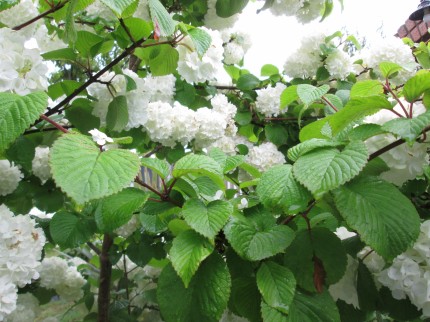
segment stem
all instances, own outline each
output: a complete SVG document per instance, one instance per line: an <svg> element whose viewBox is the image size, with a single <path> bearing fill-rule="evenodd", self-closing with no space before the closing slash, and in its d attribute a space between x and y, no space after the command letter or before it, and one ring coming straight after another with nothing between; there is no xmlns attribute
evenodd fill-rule
<svg viewBox="0 0 430 322"><path fill-rule="evenodd" d="M338 112L338 109L324 96L321 97L324 102L328 105L336 112Z"/></svg>
<svg viewBox="0 0 430 322"><path fill-rule="evenodd" d="M125 278L125 284L126 296L128 303L127 307L128 313L128 315L132 315L131 314L130 297L128 285L128 275L126 261L126 256L124 251L123 258L123 266Z"/></svg>
<svg viewBox="0 0 430 322"><path fill-rule="evenodd" d="M152 187L141 180L140 178L136 177L134 181L140 185L146 188L151 191L157 195L161 198L163 199L164 198L164 194L161 193Z"/></svg>
<svg viewBox="0 0 430 322"><path fill-rule="evenodd" d="M97 247L91 242L87 242L87 246L91 249L98 255L102 254L101 253L101 250Z"/></svg>
<svg viewBox="0 0 430 322"><path fill-rule="evenodd" d="M109 312L110 296L110 292L112 268L112 264L109 258L109 250L113 243L113 239L109 234L105 234L104 236L101 253L99 256L100 264L100 277L99 281L98 304L98 322L109 322Z"/></svg>
<svg viewBox="0 0 430 322"><path fill-rule="evenodd" d="M50 119L46 116L43 114L39 117L42 119L53 125L54 127L61 131L65 133L66 133L70 132L65 128L61 126L61 125Z"/></svg>
<svg viewBox="0 0 430 322"><path fill-rule="evenodd" d="M168 191L169 191L167 187L164 179L161 179L161 180L163 187L164 193L168 195Z"/></svg>
<svg viewBox="0 0 430 322"><path fill-rule="evenodd" d="M29 130L24 132L23 135L28 135L30 134L44 132L55 131L59 130L56 127L52 128L51 127L47 128L35 129ZM62 128L67 129L74 128L74 126L65 126Z"/></svg>
<svg viewBox="0 0 430 322"><path fill-rule="evenodd" d="M392 149L405 143L405 141L406 140L400 139L396 141L395 141L388 145L373 153L369 156L368 161L370 161L378 157L384 153L387 152Z"/></svg>
<svg viewBox="0 0 430 322"><path fill-rule="evenodd" d="M52 13L53 13L59 10L67 4L70 0L66 0L66 1L58 3L58 4L52 7L48 10L37 16L19 25L12 28L12 30L17 31L22 29Z"/></svg>
<svg viewBox="0 0 430 322"><path fill-rule="evenodd" d="M162 145L159 145L154 148L154 149L143 156L145 158L147 158L158 152L161 148L162 150Z"/></svg>
<svg viewBox="0 0 430 322"><path fill-rule="evenodd" d="M122 18L119 18L120 25L121 25L127 34L130 39L132 43L135 43L135 41L128 28L125 24Z"/></svg>
<svg viewBox="0 0 430 322"><path fill-rule="evenodd" d="M177 182L177 178L174 178L167 191L167 194L170 195L170 194L172 190L172 189L176 183Z"/></svg>
<svg viewBox="0 0 430 322"><path fill-rule="evenodd" d="M90 77L87 81L78 88L71 94L64 99L46 113L47 116L60 112L62 107L69 103L71 100L77 96L84 90L93 83L96 82L99 77L116 65L122 60L131 54L136 48L140 46L143 48L161 45L162 44L168 44L172 45L172 41L167 41L149 44L141 46L145 39L140 39L122 52L120 55L98 72Z"/></svg>
<svg viewBox="0 0 430 322"><path fill-rule="evenodd" d="M388 79L387 79L385 84L383 85L386 90L391 94L401 107L404 112L406 117L410 117L406 109L403 104L398 97L393 91L390 86Z"/></svg>

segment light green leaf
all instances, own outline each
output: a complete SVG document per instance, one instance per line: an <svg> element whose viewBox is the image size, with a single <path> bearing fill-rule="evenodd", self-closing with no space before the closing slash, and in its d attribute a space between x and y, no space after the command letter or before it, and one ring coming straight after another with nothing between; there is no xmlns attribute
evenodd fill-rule
<svg viewBox="0 0 430 322"><path fill-rule="evenodd" d="M210 46L212 41L212 39L209 33L202 29L198 28L194 28L190 30L189 29L188 33L190 37L199 56L203 56L204 54Z"/></svg>
<svg viewBox="0 0 430 322"><path fill-rule="evenodd" d="M257 216L257 219L253 219L242 217L232 218L230 222L224 227L224 232L233 249L242 257L248 260L255 261L270 257L276 254L283 252L287 246L291 243L294 237L294 233L289 227L281 225L277 225L272 219L270 214L264 213Z"/></svg>
<svg viewBox="0 0 430 322"><path fill-rule="evenodd" d="M270 76L279 74L279 69L275 66L271 64L266 64L262 66L260 74L263 77L270 77Z"/></svg>
<svg viewBox="0 0 430 322"><path fill-rule="evenodd" d="M343 104L342 100L339 96L332 94L326 94L322 96L328 101L323 103L334 113L335 111L332 106L334 106L337 110L341 110L343 108ZM331 105L328 104L330 103Z"/></svg>
<svg viewBox="0 0 430 322"><path fill-rule="evenodd" d="M280 99L280 108L283 109L287 107L288 105L297 100L298 100L299 96L297 93L297 85L293 85L286 88L282 93Z"/></svg>
<svg viewBox="0 0 430 322"><path fill-rule="evenodd" d="M95 213L95 218L98 228L104 232L110 232L129 222L135 212L140 208L141 208L148 198L149 194L139 189L133 188L127 188L117 193L109 196L101 200Z"/></svg>
<svg viewBox="0 0 430 322"><path fill-rule="evenodd" d="M63 48L61 49L55 50L47 52L41 55L45 60L59 60L74 61L77 59L77 55L73 49L71 48Z"/></svg>
<svg viewBox="0 0 430 322"><path fill-rule="evenodd" d="M340 316L336 304L330 294L326 291L320 294L310 295L303 292L297 291L292 304L291 305L288 318L288 322L341 322Z"/></svg>
<svg viewBox="0 0 430 322"><path fill-rule="evenodd" d="M270 306L263 300L261 303L261 314L264 322L285 322L289 321L287 316L276 309Z"/></svg>
<svg viewBox="0 0 430 322"><path fill-rule="evenodd" d="M167 322L218 322L227 306L230 295L231 280L227 266L223 259L217 254L213 254L203 262L187 288L185 288L183 283L171 265L166 266L161 273L158 281L157 294L158 302L163 319Z"/></svg>
<svg viewBox="0 0 430 322"><path fill-rule="evenodd" d="M427 110L426 112L416 117L412 118L397 118L389 121L382 125L382 130L387 131L399 136L404 139L408 142L414 142L420 135L425 128L430 125L430 110Z"/></svg>
<svg viewBox="0 0 430 322"><path fill-rule="evenodd" d="M227 18L235 14L240 12L245 8L248 3L249 0L217 0L216 5L216 12L218 16L223 18Z"/></svg>
<svg viewBox="0 0 430 322"><path fill-rule="evenodd" d="M198 268L201 262L213 252L214 246L204 237L192 230L185 230L174 239L170 251L170 256L172 264L176 271L183 281L186 288L188 287L191 280Z"/></svg>
<svg viewBox="0 0 430 322"><path fill-rule="evenodd" d="M374 95L382 95L383 93L383 85L380 81L376 80L364 80L366 81L361 81L354 84L351 89L350 96L351 98L362 97L366 97Z"/></svg>
<svg viewBox="0 0 430 322"><path fill-rule="evenodd" d="M430 72L426 70L422 70L406 82L403 88L403 93L405 98L408 102L412 102L416 100L426 91L430 89Z"/></svg>
<svg viewBox="0 0 430 322"><path fill-rule="evenodd" d="M300 132L300 141L305 141L314 138L325 138L330 137L323 131L329 129L330 129L332 136L335 136L352 123L357 122L364 117L375 113L382 109L391 109L392 107L390 102L385 97L378 95L374 96L364 97L358 97L352 98L342 110L334 114L312 123L304 127Z"/></svg>
<svg viewBox="0 0 430 322"><path fill-rule="evenodd" d="M292 303L296 287L296 281L294 275L289 269L269 260L268 262L261 263L261 265L257 273L257 284L263 298L266 303L284 313L288 314L290 304Z"/></svg>
<svg viewBox="0 0 430 322"><path fill-rule="evenodd" d="M245 74L241 76L240 76L236 84L239 89L243 90L243 91L256 89L259 85L260 84L260 80L255 76L252 74Z"/></svg>
<svg viewBox="0 0 430 322"><path fill-rule="evenodd" d="M329 85L323 85L319 87L312 86L312 85L305 84L301 84L297 86L297 93L299 97L305 105L309 105L316 101L317 100L321 99L321 97L329 91L330 87Z"/></svg>
<svg viewBox="0 0 430 322"><path fill-rule="evenodd" d="M140 163L137 155L127 150L113 149L101 152L99 147L88 137L80 134L66 134L56 140L51 150L50 159L50 164L53 177L57 185L69 196L81 205L90 200L104 197L118 192L129 185L134 179L138 172Z"/></svg>
<svg viewBox="0 0 430 322"><path fill-rule="evenodd" d="M126 97L122 95L114 97L108 106L108 110L106 118L106 125L108 129L112 131L119 132L123 130L128 123L129 117Z"/></svg>
<svg viewBox="0 0 430 322"><path fill-rule="evenodd" d="M21 134L32 124L36 121L45 110L48 103L48 96L43 92L35 92L25 96L21 96L10 93L0 93L0 152L4 150Z"/></svg>
<svg viewBox="0 0 430 322"><path fill-rule="evenodd" d="M94 223L86 219L77 216L71 213L63 211L58 211L53 217L49 225L50 233L54 242L64 248L72 248L84 243L90 239L92 235L95 231L95 227Z"/></svg>
<svg viewBox="0 0 430 322"><path fill-rule="evenodd" d="M64 39L67 43L71 43L73 44L76 42L77 38L77 32L75 28L74 17L74 9L78 3L78 0L71 0L69 2L66 10L65 25Z"/></svg>
<svg viewBox="0 0 430 322"><path fill-rule="evenodd" d="M287 153L288 157L291 161L297 161L298 158L303 155L314 150L319 148L332 147L337 147L345 145L346 144L338 141L333 141L322 139L310 139L293 147L289 149Z"/></svg>
<svg viewBox="0 0 430 322"><path fill-rule="evenodd" d="M82 30L77 32L77 39L75 43L75 47L78 52L84 57L91 56L91 49L98 44L102 42L103 42L103 38L93 33L86 31Z"/></svg>
<svg viewBox="0 0 430 322"><path fill-rule="evenodd" d="M182 215L187 223L196 231L209 239L213 239L226 223L233 210L233 206L228 202L220 200L216 200L211 202L206 205L199 199L189 199L183 206Z"/></svg>
<svg viewBox="0 0 430 322"><path fill-rule="evenodd" d="M296 179L312 192L315 197L321 197L324 193L337 187L347 182L359 174L366 164L369 155L365 143L361 141L354 141L349 144L341 151L336 148L326 148L314 150L298 158L293 167L293 172Z"/></svg>
<svg viewBox="0 0 430 322"><path fill-rule="evenodd" d="M124 11L136 1L134 0L99 0L111 9L117 16L121 16Z"/></svg>
<svg viewBox="0 0 430 322"><path fill-rule="evenodd" d="M384 78L390 78L393 76L397 75L398 72L404 69L403 67L397 64L390 62L382 62L379 64L379 68Z"/></svg>
<svg viewBox="0 0 430 322"><path fill-rule="evenodd" d="M353 181L333 191L335 203L342 216L351 228L357 231L363 241L387 260L391 260L411 246L417 238L419 233L420 221L419 216L415 208L409 199L402 194L395 186L380 179L372 177L363 177Z"/></svg>
<svg viewBox="0 0 430 322"><path fill-rule="evenodd" d="M298 232L295 239L287 249L284 258L284 263L294 274L298 285L304 289L313 292L317 291L315 284L315 276L318 272L315 271L316 261L317 257L323 267L325 275L323 282L324 285L330 285L339 281L345 273L347 262L346 253L339 238L332 232L326 228L318 227L313 227L311 233L307 230L302 230Z"/></svg>
<svg viewBox="0 0 430 322"><path fill-rule="evenodd" d="M209 157L204 155L189 154L177 161L171 174L176 178L189 174L198 175L202 175L210 177L223 191L225 189L225 185L223 179L223 174L222 170L220 166L216 161Z"/></svg>
<svg viewBox="0 0 430 322"><path fill-rule="evenodd" d="M151 74L154 76L162 76L174 73L176 70L178 64L179 54L176 49L166 43L161 45L153 46L145 48L139 48L135 50L135 55L140 58L145 60L149 66L151 70Z"/></svg>
<svg viewBox="0 0 430 322"><path fill-rule="evenodd" d="M261 201L265 207L280 210L280 209L288 213L296 213L305 210L312 196L305 188L294 179L291 165L278 165L271 168L263 174L257 187L257 193Z"/></svg>
<svg viewBox="0 0 430 322"><path fill-rule="evenodd" d="M373 136L385 133L386 132L381 129L381 126L377 124L373 124L369 123L370 124L362 124L358 126L353 128L348 134L348 138L352 141L355 140L360 140L364 141Z"/></svg>
<svg viewBox="0 0 430 322"><path fill-rule="evenodd" d="M145 167L149 168L157 173L160 177L160 178L165 179L169 176L170 172L170 165L166 160L162 160L155 158L142 158L141 161L141 165Z"/></svg>
<svg viewBox="0 0 430 322"><path fill-rule="evenodd" d="M11 8L16 5L21 1L17 0L5 0L1 2L0 3L0 12Z"/></svg>
<svg viewBox="0 0 430 322"><path fill-rule="evenodd" d="M245 160L245 156L241 155L236 155L234 156L229 156L227 157L225 166L223 172L226 173L227 173L235 169L239 166L243 164Z"/></svg>
<svg viewBox="0 0 430 322"><path fill-rule="evenodd" d="M175 29L175 22L162 4L159 0L148 0L149 7L151 16L154 23L154 26L158 26L161 36L168 36L172 35Z"/></svg>

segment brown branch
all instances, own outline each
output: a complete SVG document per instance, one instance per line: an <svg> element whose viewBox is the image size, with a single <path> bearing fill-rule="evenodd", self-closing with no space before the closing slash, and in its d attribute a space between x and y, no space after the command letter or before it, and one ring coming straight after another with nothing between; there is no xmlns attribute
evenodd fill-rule
<svg viewBox="0 0 430 322"><path fill-rule="evenodd" d="M164 194L163 194L152 187L141 180L140 178L136 177L134 181L143 187L151 191L157 195L161 198L163 199L165 197Z"/></svg>
<svg viewBox="0 0 430 322"><path fill-rule="evenodd" d="M43 18L50 14L55 12L59 10L65 6L70 0L65 0L64 2L60 2L48 10L33 18L19 25L12 28L12 30L17 31L22 29Z"/></svg>
<svg viewBox="0 0 430 322"><path fill-rule="evenodd" d="M388 145L380 149L373 153L369 156L368 161L370 161L378 157L384 153L387 152L392 149L405 143L405 141L404 139L400 139L396 141L395 141Z"/></svg>
<svg viewBox="0 0 430 322"><path fill-rule="evenodd" d="M43 114L39 117L42 119L53 125L54 127L61 131L65 133L66 133L70 132L65 128L56 122L50 119L46 116Z"/></svg>
<svg viewBox="0 0 430 322"><path fill-rule="evenodd" d="M109 251L113 243L113 238L109 234L105 234L104 236L101 253L99 256L100 264L99 292L98 293L98 322L109 322L110 291L112 270L112 264L109 258Z"/></svg>
<svg viewBox="0 0 430 322"><path fill-rule="evenodd" d="M324 102L328 105L336 112L338 112L338 109L324 96L321 97Z"/></svg>
<svg viewBox="0 0 430 322"><path fill-rule="evenodd" d="M94 251L97 255L100 255L101 254L101 250L97 247L91 242L88 242L86 243L88 247Z"/></svg>
<svg viewBox="0 0 430 322"><path fill-rule="evenodd" d="M35 133L47 132L52 131L56 131L59 129L55 127L50 127L48 128L34 129L25 131L23 134L23 135L27 135ZM74 126L63 126L64 129L69 129L74 128Z"/></svg>

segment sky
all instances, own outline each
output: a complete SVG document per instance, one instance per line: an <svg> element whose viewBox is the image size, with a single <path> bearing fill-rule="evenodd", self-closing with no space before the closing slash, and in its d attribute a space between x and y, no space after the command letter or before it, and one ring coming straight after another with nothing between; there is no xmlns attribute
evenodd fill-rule
<svg viewBox="0 0 430 322"><path fill-rule="evenodd" d="M262 7L262 2L249 3L236 24L234 29L245 31L251 35L253 40L253 46L245 56L245 67L255 74L259 76L261 66L267 63L271 63L281 69L288 54L294 51L300 44L300 39L314 30L326 30L330 34L345 27L351 33L360 37L365 37L370 42L376 38L381 32L385 35L394 35L398 29L408 18L411 13L416 10L420 2L419 0L344 0L344 8L342 12L339 0L333 0L335 8L332 14L321 23L317 21L306 25L299 24L294 17L278 17L271 15L268 10L256 14L257 9Z"/></svg>

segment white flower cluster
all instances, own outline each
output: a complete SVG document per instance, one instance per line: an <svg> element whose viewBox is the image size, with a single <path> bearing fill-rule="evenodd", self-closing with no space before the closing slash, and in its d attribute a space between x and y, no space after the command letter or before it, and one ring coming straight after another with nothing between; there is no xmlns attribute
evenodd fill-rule
<svg viewBox="0 0 430 322"><path fill-rule="evenodd" d="M16 307L17 293L17 287L23 287L39 277L38 269L40 265L40 259L42 250L46 240L43 231L39 228L35 228L35 221L28 216L16 216L4 205L0 205L0 241L0 321L6 315L10 314Z"/></svg>
<svg viewBox="0 0 430 322"><path fill-rule="evenodd" d="M37 9L33 1L34 0L20 0L18 4L6 10L0 12L0 23L1 23L11 28L21 24L35 17L39 14Z"/></svg>
<svg viewBox="0 0 430 322"><path fill-rule="evenodd" d="M206 14L204 18L204 22L207 27L215 30L219 30L233 27L239 17L239 14L234 14L233 16L226 18L219 17L216 13L216 4L217 0L208 0L208 9Z"/></svg>
<svg viewBox="0 0 430 322"><path fill-rule="evenodd" d="M0 196L4 196L9 194L13 192L18 187L19 183L23 177L22 173L17 166L7 160L0 160Z"/></svg>
<svg viewBox="0 0 430 322"><path fill-rule="evenodd" d="M414 143L412 147L408 144L403 144L379 156L391 169L381 174L381 178L397 185L400 186L407 181L415 178L423 173L423 167L429 164L429 157L427 152L428 144L420 143ZM370 154L397 140L394 135L388 133L375 136L365 141ZM381 125L397 117L394 113L384 109L373 115L365 118L364 122L377 124ZM417 102L413 107L413 117L425 112L426 108L422 104ZM392 109L403 115L405 115L399 104ZM406 108L410 107L405 100L403 103Z"/></svg>
<svg viewBox="0 0 430 322"><path fill-rule="evenodd" d="M392 265L380 273L378 277L378 281L389 288L392 292L394 299L405 299L407 296L415 306L422 310L424 319L430 317L430 240L430 221L426 221L421 224L420 233L418 239L413 246L404 253L395 258Z"/></svg>
<svg viewBox="0 0 430 322"><path fill-rule="evenodd" d="M67 301L74 301L80 299L83 295L82 287L86 281L78 271L76 266L74 266L74 262L70 261L69 262L59 257L45 257L42 262L39 270L40 278L40 285L45 288L50 289L54 289L59 296Z"/></svg>
<svg viewBox="0 0 430 322"><path fill-rule="evenodd" d="M207 51L206 51L201 58L196 51L193 42L189 36L185 37L178 45L177 49L179 53L179 58L177 71L181 76L184 79L189 83L200 83L215 80L217 72L223 69L223 64L222 62L224 49L223 48L223 42L220 34L218 31L205 28L204 26L200 28L209 33L212 39L211 43Z"/></svg>
<svg viewBox="0 0 430 322"><path fill-rule="evenodd" d="M157 102L149 103L146 110L145 115L146 119L143 123L144 127L149 134L152 140L159 142L167 146L173 146L178 142L184 145L189 144L193 139L196 146L201 148L223 137L229 124L236 113L236 108L233 104L229 103L226 96L222 94L217 94L212 98L211 103L213 108L211 109L205 107L197 109L197 111L191 110L177 102L172 105L167 103Z"/></svg>
<svg viewBox="0 0 430 322"><path fill-rule="evenodd" d="M276 116L281 113L280 106L280 97L282 93L286 88L286 85L281 83L277 83L275 87L269 87L258 90L257 91L256 110L261 113L268 117L272 116Z"/></svg>
<svg viewBox="0 0 430 322"><path fill-rule="evenodd" d="M221 36L224 44L224 64L239 64L242 60L247 51L251 48L252 44L250 36L246 33L242 32L234 32L230 29L226 29L221 32Z"/></svg>
<svg viewBox="0 0 430 322"><path fill-rule="evenodd" d="M27 49L24 45L27 39L20 33L7 28L0 28L0 92L14 92L21 95L24 95L37 90L46 90L48 85L46 76L48 69L46 65L43 61L38 48Z"/></svg>
<svg viewBox="0 0 430 322"><path fill-rule="evenodd" d="M11 314L6 317L5 322L14 322L31 321L35 321L40 311L38 299L30 293L19 294L16 304L16 308Z"/></svg>
<svg viewBox="0 0 430 322"><path fill-rule="evenodd" d="M277 148L274 144L270 142L266 142L258 146L255 146L250 149L246 159L246 162L256 167L261 171L265 171L277 164L282 164L286 162L285 157Z"/></svg>
<svg viewBox="0 0 430 322"><path fill-rule="evenodd" d="M415 62L415 58L410 47L403 43L402 39L392 36L389 37L382 38L363 51L359 56L363 61L364 65L370 68L373 68L376 73L380 74L379 65L382 62L391 62L399 65L405 69L398 72L398 75L390 81L396 84L402 84L409 78L413 76L418 64Z"/></svg>
<svg viewBox="0 0 430 322"><path fill-rule="evenodd" d="M270 10L273 14L279 16L279 15L294 16L296 17L298 21L304 24L316 19L320 16L320 13L324 6L324 0L274 0L273 4Z"/></svg>
<svg viewBox="0 0 430 322"><path fill-rule="evenodd" d="M350 73L355 71L353 60L349 55L338 48L333 48L332 52L324 59L323 54L321 51L320 45L325 43L325 34L321 32L314 32L308 36L303 38L300 47L288 57L284 65L284 72L289 76L295 78L309 78L314 76L319 67L325 66L331 77L343 79L347 77Z"/></svg>
<svg viewBox="0 0 430 322"><path fill-rule="evenodd" d="M35 155L32 161L32 170L33 174L39 178L43 185L50 177L51 179L51 172L50 166L48 161L49 159L49 153L50 149L51 148L47 147L38 146L35 150Z"/></svg>
<svg viewBox="0 0 430 322"><path fill-rule="evenodd" d="M127 238L133 234L140 226L139 221L136 215L134 215L128 222L115 230L114 232L118 235L122 237Z"/></svg>

